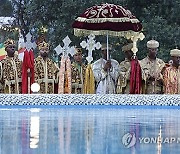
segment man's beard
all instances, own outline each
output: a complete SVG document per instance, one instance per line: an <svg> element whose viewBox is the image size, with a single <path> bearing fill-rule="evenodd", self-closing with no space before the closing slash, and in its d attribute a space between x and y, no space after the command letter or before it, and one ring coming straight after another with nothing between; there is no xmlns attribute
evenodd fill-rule
<svg viewBox="0 0 180 154"><path fill-rule="evenodd" d="M40 55L43 57L48 57L48 53L46 52L44 52Z"/></svg>

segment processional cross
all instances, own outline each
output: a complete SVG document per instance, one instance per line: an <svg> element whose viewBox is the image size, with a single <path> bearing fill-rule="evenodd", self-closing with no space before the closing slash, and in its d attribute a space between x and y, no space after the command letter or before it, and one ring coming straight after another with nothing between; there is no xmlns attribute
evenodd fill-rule
<svg viewBox="0 0 180 154"><path fill-rule="evenodd" d="M87 41L83 41L80 43L81 47L86 49L87 51L88 49L88 56L86 58L88 62L89 65L93 60L92 51L96 49L100 49L102 45L101 46L100 42L97 42L96 44L95 35L94 34L90 34L88 37Z"/></svg>
<svg viewBox="0 0 180 154"><path fill-rule="evenodd" d="M67 35L63 40L64 45L62 48L61 45L58 45L54 50L56 51L57 55L60 55L62 52L62 56L61 61L62 65L60 66L59 77L60 75L59 79L63 81L61 81L59 82L58 93L64 93L64 84L66 76L67 67L70 67L67 62L71 60L69 60L69 55L70 53L72 57L74 55L76 51L75 52L75 47L73 46L71 47L69 46L71 42L70 38ZM62 60L63 56L64 58L65 61ZM64 66L65 68L62 67Z"/></svg>
<svg viewBox="0 0 180 154"><path fill-rule="evenodd" d="M26 35L26 39L25 46L28 52L29 51L32 49L35 49L37 46L35 42L32 43L32 34L31 36L30 32Z"/></svg>
<svg viewBox="0 0 180 154"><path fill-rule="evenodd" d="M64 45L62 48L60 44L54 49L56 51L57 55L60 55L62 52L62 54L65 58L65 60L68 56L68 54L71 54L72 57L75 53L75 47L73 46L71 47L69 46L72 41L70 40L69 36L66 36L63 40Z"/></svg>
<svg viewBox="0 0 180 154"><path fill-rule="evenodd" d="M35 42L32 43L32 34L31 36L30 31L26 36L26 41L24 45L28 52L32 49L35 49L37 46ZM30 68L27 69L28 79L28 93L30 93L31 82L30 81L31 75L30 71L31 73Z"/></svg>

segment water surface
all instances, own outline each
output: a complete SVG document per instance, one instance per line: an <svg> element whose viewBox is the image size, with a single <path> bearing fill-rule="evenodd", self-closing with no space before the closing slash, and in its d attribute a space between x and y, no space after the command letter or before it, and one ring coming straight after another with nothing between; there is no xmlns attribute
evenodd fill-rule
<svg viewBox="0 0 180 154"><path fill-rule="evenodd" d="M175 154L180 153L180 130L179 132L180 124L180 115L179 110L173 109L147 109L115 108L89 108L87 107L83 108L74 107L70 108L54 108L32 109L20 109L16 108L6 109L0 109L0 154L122 154Z"/></svg>

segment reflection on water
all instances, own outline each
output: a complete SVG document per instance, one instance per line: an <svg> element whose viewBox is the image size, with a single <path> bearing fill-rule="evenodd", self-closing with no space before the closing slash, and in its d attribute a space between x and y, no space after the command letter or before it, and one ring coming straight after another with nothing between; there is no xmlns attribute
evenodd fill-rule
<svg viewBox="0 0 180 154"><path fill-rule="evenodd" d="M38 148L39 138L39 116L31 116L30 125L30 148Z"/></svg>
<svg viewBox="0 0 180 154"><path fill-rule="evenodd" d="M158 145L158 154L161 154L162 142L161 144L162 138L162 133L161 124L160 126L160 130L159 131L157 143Z"/></svg>
<svg viewBox="0 0 180 154"><path fill-rule="evenodd" d="M32 109L0 109L0 154L79 154L117 154L121 153L126 154L169 154L180 153L180 130L179 132L180 123L179 119L180 117L179 110L171 109L170 110L164 109L132 109L96 108L65 108L63 109Z"/></svg>

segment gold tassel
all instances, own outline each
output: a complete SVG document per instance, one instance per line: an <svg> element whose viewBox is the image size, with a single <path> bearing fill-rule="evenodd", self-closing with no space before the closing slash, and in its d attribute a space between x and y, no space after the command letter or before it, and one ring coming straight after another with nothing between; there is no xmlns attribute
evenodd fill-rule
<svg viewBox="0 0 180 154"><path fill-rule="evenodd" d="M64 83L65 81L64 88L64 94L68 94L69 93L68 80L67 69L65 72L65 79Z"/></svg>
<svg viewBox="0 0 180 154"><path fill-rule="evenodd" d="M74 28L74 35L77 36L87 36L91 34L98 35L107 35L107 31L108 33L108 35L113 36L121 37L125 37L126 39L126 36L134 36L140 33L141 32L135 32L131 30L125 31L119 31L121 32L106 30L96 30L98 31L90 30L82 29Z"/></svg>
<svg viewBox="0 0 180 154"><path fill-rule="evenodd" d="M84 86L84 94L94 94L95 92L95 82L93 73L92 69L91 64L88 64L87 68L86 69L85 77Z"/></svg>
<svg viewBox="0 0 180 154"><path fill-rule="evenodd" d="M130 19L129 17L117 18L89 18L79 17L75 20L79 22L90 23L103 23L107 22L118 23L123 22L121 23L128 22L135 23L139 23L141 22L137 19Z"/></svg>

